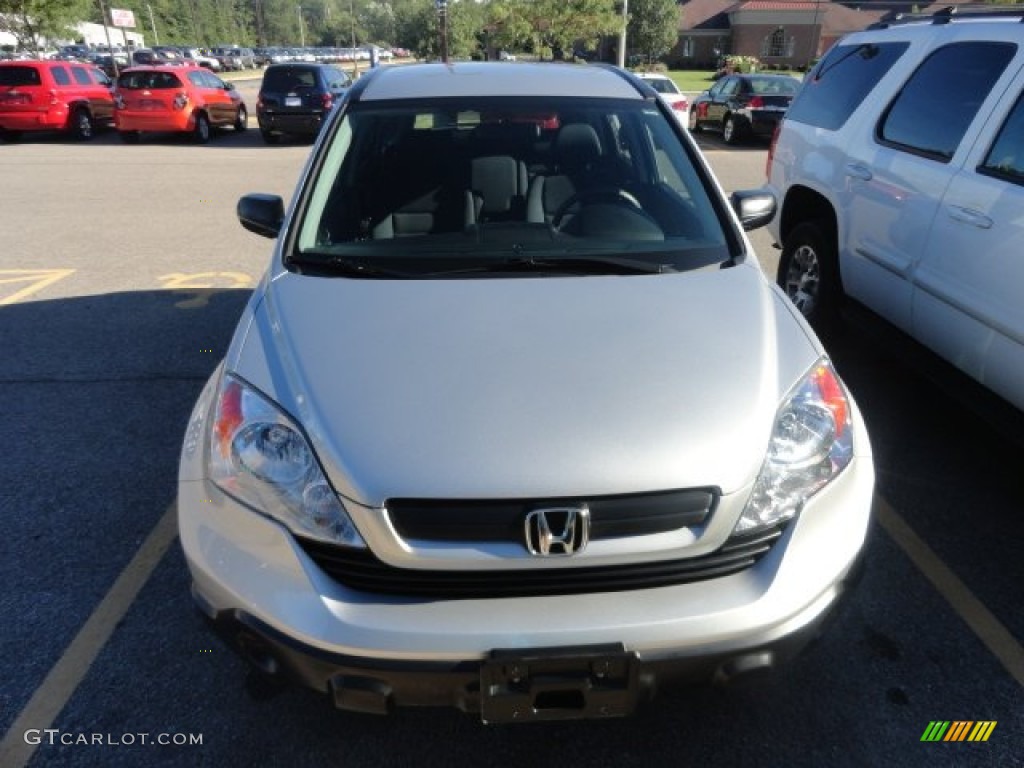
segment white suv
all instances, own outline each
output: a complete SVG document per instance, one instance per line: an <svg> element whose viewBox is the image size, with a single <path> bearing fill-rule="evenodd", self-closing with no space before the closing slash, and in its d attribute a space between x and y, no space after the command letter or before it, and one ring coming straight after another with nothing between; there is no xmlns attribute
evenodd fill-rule
<svg viewBox="0 0 1024 768"><path fill-rule="evenodd" d="M948 12L881 23L840 40L808 76L777 135L769 159L769 187L781 203L778 214L769 227L782 249L777 282L813 324L834 320L842 298L851 297L941 356L1019 409L1024 409L1024 91L1024 26L1021 11L956 14Z"/></svg>

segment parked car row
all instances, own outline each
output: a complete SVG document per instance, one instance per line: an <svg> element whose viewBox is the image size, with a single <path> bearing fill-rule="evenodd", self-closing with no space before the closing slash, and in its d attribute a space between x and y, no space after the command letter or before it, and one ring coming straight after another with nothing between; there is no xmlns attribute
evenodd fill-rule
<svg viewBox="0 0 1024 768"><path fill-rule="evenodd" d="M198 143L207 143L218 127L244 131L248 123L248 108L235 87L204 67L161 63L125 68L115 82L94 65L78 62L32 60L0 63L0 139L11 142L27 131L61 131L79 139L89 139L98 128L114 127L125 142L136 143L144 133L171 132L191 134ZM287 63L267 67L257 101L257 119L265 143L277 143L284 135L315 136L338 99L351 85L350 77L336 66L314 63Z"/></svg>
<svg viewBox="0 0 1024 768"><path fill-rule="evenodd" d="M407 58L412 55L408 50L400 48L388 48L372 45L360 47L307 47L303 48L273 47L255 49L257 56L264 64L298 62L321 63L335 63L361 61L370 61L375 53L378 61L386 61L396 58Z"/></svg>
<svg viewBox="0 0 1024 768"><path fill-rule="evenodd" d="M247 107L234 87L203 67L183 67L164 64L126 68L115 83L97 66L79 62L33 60L0 63L0 140L13 141L26 131L60 131L80 140L90 139L97 129L115 127L126 142L136 142L143 132L190 132L200 144L210 140L213 128L230 127L240 131L247 128Z"/></svg>

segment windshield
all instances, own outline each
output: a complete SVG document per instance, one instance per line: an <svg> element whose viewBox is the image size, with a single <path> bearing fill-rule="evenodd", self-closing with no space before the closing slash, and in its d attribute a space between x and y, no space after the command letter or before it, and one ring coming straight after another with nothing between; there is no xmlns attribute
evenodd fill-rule
<svg viewBox="0 0 1024 768"><path fill-rule="evenodd" d="M550 259L617 259L617 264L655 266L647 271L673 271L723 265L732 258L720 215L712 203L708 181L672 125L654 103L639 100L507 98L479 97L427 102L359 102L350 107L328 141L309 194L300 203L297 234L287 258L290 264L359 266L378 275L398 269L420 275L463 270L490 263L552 263Z"/></svg>

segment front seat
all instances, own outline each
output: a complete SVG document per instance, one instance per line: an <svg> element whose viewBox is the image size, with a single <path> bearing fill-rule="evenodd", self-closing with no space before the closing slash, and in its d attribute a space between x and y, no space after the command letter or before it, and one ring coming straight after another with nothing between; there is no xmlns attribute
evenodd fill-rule
<svg viewBox="0 0 1024 768"><path fill-rule="evenodd" d="M467 224L503 221L523 221L527 188L527 172L524 164L507 155L494 155L473 158L471 165L471 184L469 208L471 209L471 220Z"/></svg>
<svg viewBox="0 0 1024 768"><path fill-rule="evenodd" d="M554 141L555 173L551 175L538 175L531 181L527 195L527 221L535 223L551 223L554 214L581 189L588 187L587 181L596 171L602 155L600 140L594 128L586 123L567 123L561 127Z"/></svg>

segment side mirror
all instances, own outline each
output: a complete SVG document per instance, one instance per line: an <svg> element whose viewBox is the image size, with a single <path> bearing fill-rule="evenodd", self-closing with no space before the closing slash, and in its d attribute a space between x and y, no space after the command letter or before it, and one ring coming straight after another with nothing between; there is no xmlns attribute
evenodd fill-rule
<svg viewBox="0 0 1024 768"><path fill-rule="evenodd" d="M236 211L238 219L244 228L256 234L272 239L277 237L282 227L285 214L283 199L276 195L254 193L243 196L239 199Z"/></svg>
<svg viewBox="0 0 1024 768"><path fill-rule="evenodd" d="M777 209L777 201L773 194L760 189L735 191L730 197L730 204L745 231L750 231L766 225L773 219Z"/></svg>
<svg viewBox="0 0 1024 768"><path fill-rule="evenodd" d="M230 91L234 91L235 89L235 85L231 82L225 82L225 90Z"/></svg>

